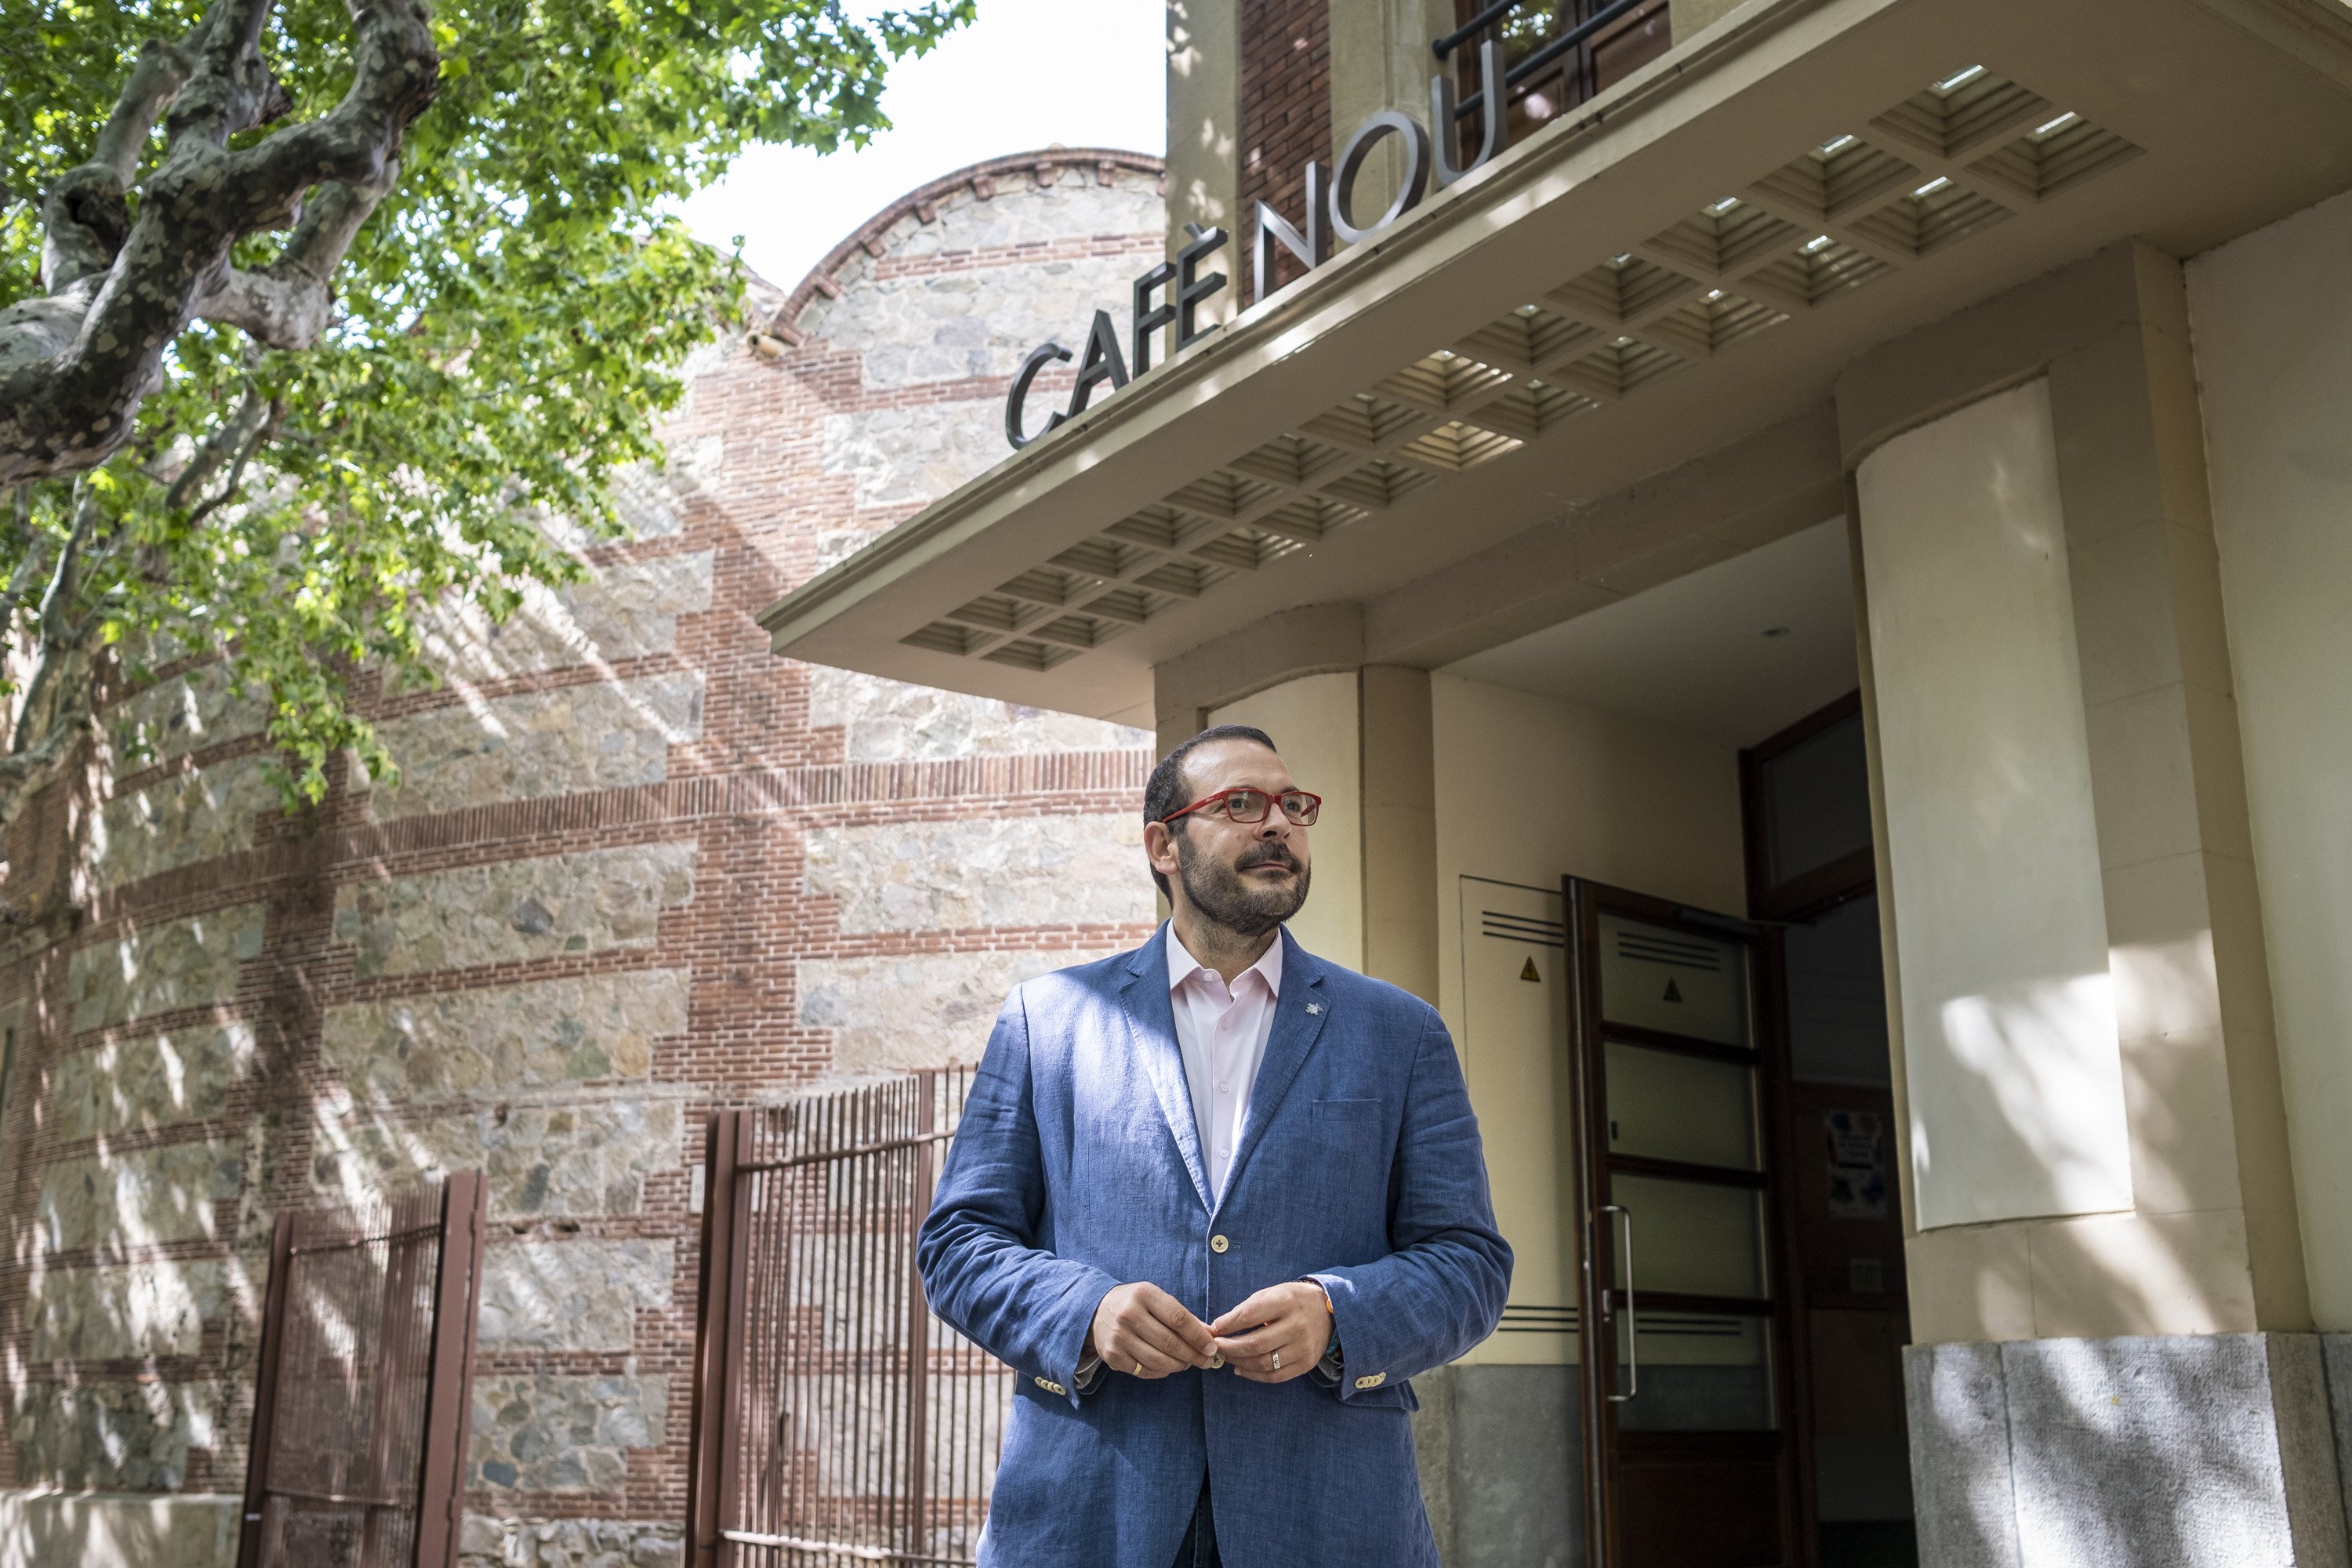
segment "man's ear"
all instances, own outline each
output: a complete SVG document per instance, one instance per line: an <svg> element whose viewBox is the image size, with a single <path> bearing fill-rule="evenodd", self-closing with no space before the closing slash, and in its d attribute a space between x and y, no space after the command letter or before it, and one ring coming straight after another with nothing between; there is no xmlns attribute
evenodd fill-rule
<svg viewBox="0 0 2352 1568"><path fill-rule="evenodd" d="M1150 822L1144 826L1143 839L1148 863L1163 873L1172 875L1176 869L1175 852L1173 847L1173 830L1164 823Z"/></svg>

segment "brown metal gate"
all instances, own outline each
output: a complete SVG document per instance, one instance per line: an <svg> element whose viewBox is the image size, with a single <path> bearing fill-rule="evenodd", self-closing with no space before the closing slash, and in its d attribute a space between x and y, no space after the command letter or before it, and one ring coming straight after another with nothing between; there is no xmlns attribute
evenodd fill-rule
<svg viewBox="0 0 2352 1568"><path fill-rule="evenodd" d="M930 1315L915 1271L914 1241L969 1082L962 1071L919 1074L710 1117L707 1142L701 1291L688 1493L689 1568L839 1568L877 1562L940 1564L972 1563L1012 1389L1013 1372Z"/></svg>
<svg viewBox="0 0 2352 1568"><path fill-rule="evenodd" d="M485 1235L483 1184L478 1173L435 1178L396 1199L278 1215L273 1237L257 1382L257 1400L237 1568L451 1568L456 1560L463 1500L462 1470Z"/></svg>

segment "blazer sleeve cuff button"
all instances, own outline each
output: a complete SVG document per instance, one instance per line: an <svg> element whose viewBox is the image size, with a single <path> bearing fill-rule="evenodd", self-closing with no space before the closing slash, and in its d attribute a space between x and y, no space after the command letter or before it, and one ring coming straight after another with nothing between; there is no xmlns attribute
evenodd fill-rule
<svg viewBox="0 0 2352 1568"><path fill-rule="evenodd" d="M1385 1383L1386 1373L1376 1373L1359 1376L1354 1381L1354 1387L1359 1390L1367 1390L1378 1387Z"/></svg>

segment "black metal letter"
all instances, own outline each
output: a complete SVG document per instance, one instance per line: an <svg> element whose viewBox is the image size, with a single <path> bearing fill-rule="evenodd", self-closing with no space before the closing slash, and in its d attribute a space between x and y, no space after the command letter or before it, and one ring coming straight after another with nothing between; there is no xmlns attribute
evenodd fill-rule
<svg viewBox="0 0 2352 1568"><path fill-rule="evenodd" d="M1420 123L1398 110L1378 112L1360 125L1339 161L1328 206L1333 232L1340 239L1351 245L1368 239L1419 204L1427 191L1432 158L1431 138ZM1396 134L1404 143L1407 166L1403 181L1387 209L1373 222L1359 228L1349 217L1352 189L1371 151L1382 135Z"/></svg>
<svg viewBox="0 0 2352 1568"><path fill-rule="evenodd" d="M1274 288L1275 247L1277 242L1309 270L1318 266L1328 254L1326 225L1327 184L1322 168L1311 160L1305 166L1305 230L1303 234L1263 200L1255 203L1253 258L1254 303L1265 300Z"/></svg>
<svg viewBox="0 0 2352 1568"><path fill-rule="evenodd" d="M1133 284L1132 365L1133 374L1139 377L1150 368L1152 342L1158 332L1175 320L1176 310L1172 304L1154 304L1158 290L1177 277L1177 269L1172 264L1161 262L1137 279Z"/></svg>
<svg viewBox="0 0 2352 1568"><path fill-rule="evenodd" d="M1079 371L1067 410L1067 417L1076 418L1087 409L1094 387L1108 380L1113 392L1124 387L1129 378L1114 326L1107 310L1097 310L1082 355Z"/></svg>
<svg viewBox="0 0 2352 1568"><path fill-rule="evenodd" d="M1221 272L1200 277L1195 274L1199 262L1223 246L1229 236L1220 227L1204 228L1196 223L1186 223L1186 232L1193 237L1179 253L1177 346L1179 352L1216 330L1216 322L1203 328L1196 327L1195 312L1199 303L1224 287L1228 279Z"/></svg>
<svg viewBox="0 0 2352 1568"><path fill-rule="evenodd" d="M1012 447L1016 451L1025 447L1031 438L1024 436L1021 428L1025 398L1037 374L1049 363L1068 361L1071 357L1069 351L1050 341L1033 350L1024 363L1011 388L1005 410L1005 433ZM1064 422L1065 415L1056 412L1050 415L1041 435L1048 433Z"/></svg>
<svg viewBox="0 0 2352 1568"><path fill-rule="evenodd" d="M1482 128L1480 149L1476 156L1462 168L1454 167L1453 153L1458 142L1456 96L1451 73L1433 74L1431 86L1434 150L1433 171L1439 188L1446 188L1489 162L1504 149L1507 125L1507 94L1501 88L1507 78L1502 45L1491 37L1481 46L1480 58L1485 90L1480 103Z"/></svg>

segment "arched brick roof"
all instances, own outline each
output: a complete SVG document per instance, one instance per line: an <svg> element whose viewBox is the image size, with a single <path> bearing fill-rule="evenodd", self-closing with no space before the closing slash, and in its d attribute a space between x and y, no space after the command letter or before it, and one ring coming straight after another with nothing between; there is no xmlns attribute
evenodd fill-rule
<svg viewBox="0 0 2352 1568"><path fill-rule="evenodd" d="M818 295L837 299L842 290L835 274L854 252L862 249L877 258L886 254L887 234L901 218L912 215L926 224L932 221L937 206L953 193L968 188L983 199L992 198L998 183L1024 177L1048 187L1073 171L1108 184L1115 171L1125 170L1148 174L1165 184L1165 160L1154 155L1119 149L1054 147L982 161L928 182L886 205L841 241L774 308L763 310L757 330L796 346L803 337L798 322L803 310ZM774 299L773 286L761 291Z"/></svg>

